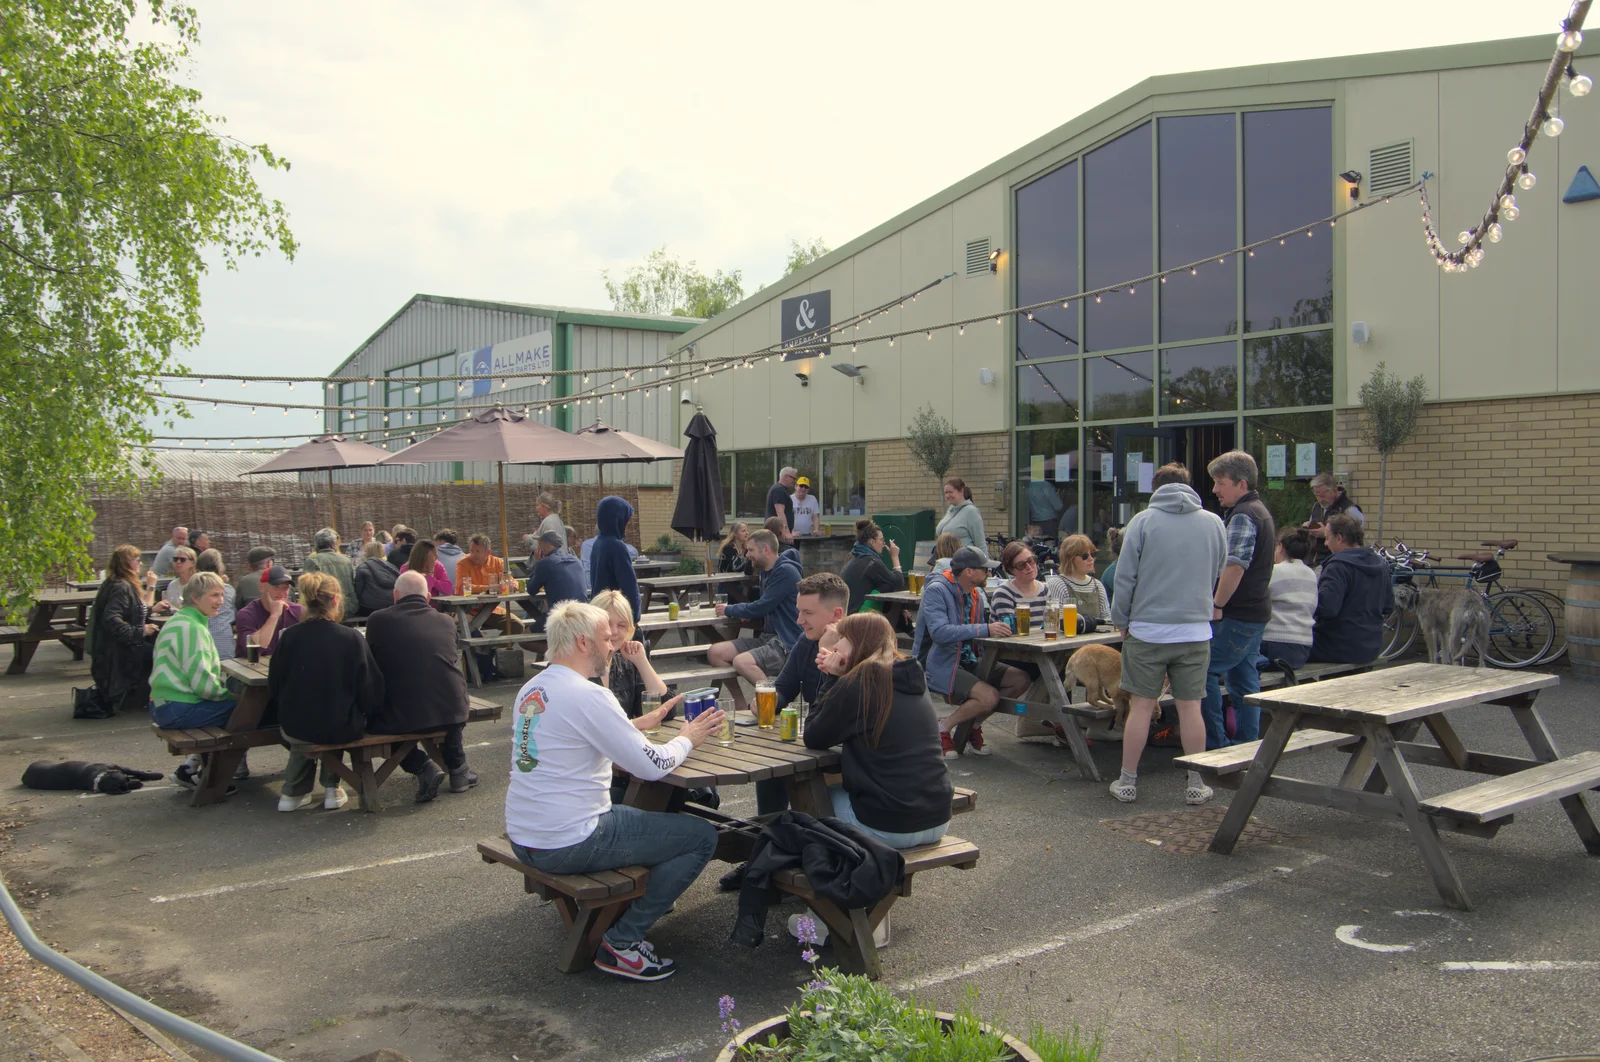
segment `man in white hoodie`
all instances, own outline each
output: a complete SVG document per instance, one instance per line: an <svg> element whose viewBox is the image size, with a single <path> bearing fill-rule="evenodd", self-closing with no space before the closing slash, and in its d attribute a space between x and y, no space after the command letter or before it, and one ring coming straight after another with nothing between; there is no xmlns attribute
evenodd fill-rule
<svg viewBox="0 0 1600 1062"><path fill-rule="evenodd" d="M1201 708L1210 656L1213 592L1227 559L1227 534L1219 517L1204 510L1185 466L1172 462L1155 471L1150 507L1134 516L1125 529L1115 579L1111 620L1123 634L1121 686L1130 694L1130 711L1124 728L1122 772L1109 790L1118 801L1131 802L1137 798L1137 767L1149 734L1150 722L1166 681L1170 681L1178 712L1182 743L1185 753L1205 752L1206 738ZM1214 792L1190 771L1185 801L1193 806L1207 802Z"/></svg>

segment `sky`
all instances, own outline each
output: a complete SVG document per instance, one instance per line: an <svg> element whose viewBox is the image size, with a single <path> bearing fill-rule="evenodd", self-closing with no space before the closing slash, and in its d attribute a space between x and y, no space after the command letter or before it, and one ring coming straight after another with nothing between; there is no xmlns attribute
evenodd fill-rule
<svg viewBox="0 0 1600 1062"><path fill-rule="evenodd" d="M254 258L232 273L216 267L202 282L204 339L179 359L194 371L327 375L415 293L608 308L602 270L618 275L659 246L706 269L743 270L746 295L779 277L792 240L822 239L834 248L1151 75L1550 33L1552 42L1566 5L1558 0L1418 2L1396 0L1380 7L1251 0L1128 4L1044 3L713 3L371 2L198 3L202 38L184 75L229 134L287 156L293 169L259 176L265 193L284 202L300 249L296 259ZM318 415L193 406L178 435L316 432ZM251 384L245 395L308 402L312 389Z"/></svg>

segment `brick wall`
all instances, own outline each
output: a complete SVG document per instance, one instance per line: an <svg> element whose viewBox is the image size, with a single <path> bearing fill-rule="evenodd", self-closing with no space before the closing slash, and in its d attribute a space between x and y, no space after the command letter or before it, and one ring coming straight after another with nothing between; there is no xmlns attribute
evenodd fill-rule
<svg viewBox="0 0 1600 1062"><path fill-rule="evenodd" d="M1600 488L1600 394L1427 404L1417 437L1390 457L1383 534L1386 544L1398 535L1415 548L1429 548L1434 558L1450 558L1459 552L1478 549L1484 539L1517 538L1520 545L1503 560L1505 588L1538 587L1560 594L1566 582L1567 568L1548 560L1546 553L1569 551L1600 552L1600 526L1592 521L1594 491ZM1343 410L1336 414L1336 468L1350 471L1346 489L1367 514L1369 531L1376 528L1379 488L1379 455L1359 439L1359 410Z"/></svg>
<svg viewBox="0 0 1600 1062"><path fill-rule="evenodd" d="M1010 533L1010 508L1015 479L1011 466L1011 440L1008 433L964 435L958 441L950 474L961 477L972 492L973 500L982 512L986 534ZM930 508L942 517L944 510L940 484L916 463L902 438L867 442L867 497L870 512ZM1002 481L1006 486L1000 491L995 491L995 482Z"/></svg>

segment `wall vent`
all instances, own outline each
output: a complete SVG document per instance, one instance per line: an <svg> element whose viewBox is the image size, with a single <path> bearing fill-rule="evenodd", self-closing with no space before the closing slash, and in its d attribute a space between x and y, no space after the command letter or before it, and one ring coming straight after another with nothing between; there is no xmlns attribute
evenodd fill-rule
<svg viewBox="0 0 1600 1062"><path fill-rule="evenodd" d="M965 275L970 276L980 275L990 271L990 239L986 237L978 240L970 241L966 244L966 260Z"/></svg>
<svg viewBox="0 0 1600 1062"><path fill-rule="evenodd" d="M1405 141L1371 148L1369 153L1367 197L1372 198L1404 189L1412 184L1413 140Z"/></svg>

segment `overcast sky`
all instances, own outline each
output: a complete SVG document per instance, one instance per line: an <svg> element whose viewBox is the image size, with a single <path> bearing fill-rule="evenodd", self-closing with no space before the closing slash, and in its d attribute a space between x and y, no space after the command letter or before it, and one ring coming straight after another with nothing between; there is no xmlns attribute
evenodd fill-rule
<svg viewBox="0 0 1600 1062"><path fill-rule="evenodd" d="M721 3L354 2L199 3L202 36L190 78L235 137L271 144L294 168L262 178L267 193L285 202L301 252L292 264L268 257L204 280L205 339L183 359L195 370L327 374L415 292L606 308L601 270L621 271L660 245L707 268L742 269L747 295L779 276L791 240L819 237L835 247L1150 75L1549 33L1566 11L1561 0L1346 5L1233 0L1102 4L1072 3ZM203 408L179 428L185 436L316 431L316 415ZM252 385L246 394L306 401L311 390Z"/></svg>

